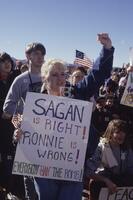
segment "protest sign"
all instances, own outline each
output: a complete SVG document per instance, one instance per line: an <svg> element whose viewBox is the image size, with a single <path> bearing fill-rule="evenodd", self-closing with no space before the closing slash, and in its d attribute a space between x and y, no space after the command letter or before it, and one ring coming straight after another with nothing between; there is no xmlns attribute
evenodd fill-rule
<svg viewBox="0 0 133 200"><path fill-rule="evenodd" d="M133 47L130 47L129 50L129 62L130 66L133 66Z"/></svg>
<svg viewBox="0 0 133 200"><path fill-rule="evenodd" d="M99 199L100 200L132 200L133 198L133 187L118 187L117 190L118 191L113 194L109 194L109 192L107 188L102 188L100 192Z"/></svg>
<svg viewBox="0 0 133 200"><path fill-rule="evenodd" d="M120 103L127 106L133 107L133 72L130 72L128 76L128 78L125 90L124 91L123 95L121 99L121 102Z"/></svg>
<svg viewBox="0 0 133 200"><path fill-rule="evenodd" d="M26 97L26 101L24 109L23 116L22 126L23 134L18 144L14 161L12 173L15 174L26 175L61 180L82 181L84 161L85 159L86 150L89 134L89 129L92 110L92 104L86 101L82 101L63 97L51 96L51 95L28 92Z"/></svg>

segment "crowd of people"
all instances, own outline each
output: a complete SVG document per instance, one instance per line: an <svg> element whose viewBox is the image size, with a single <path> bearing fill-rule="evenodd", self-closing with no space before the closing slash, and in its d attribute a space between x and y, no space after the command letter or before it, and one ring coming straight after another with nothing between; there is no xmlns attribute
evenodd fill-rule
<svg viewBox="0 0 133 200"><path fill-rule="evenodd" d="M83 191L85 190L89 191L89 196L84 198L92 200L97 200L101 187L107 187L111 193L117 192L117 186L133 186L133 109L120 103L127 81L129 72L133 71L133 67L128 64L118 70L113 69L113 59L114 49L109 34L102 33L98 35L98 40L102 46L102 50L97 60L94 64L91 69L87 69L83 66L74 68L70 71L65 62L61 60L55 59L45 62L46 49L43 44L39 43L28 44L25 51L27 63L14 63L10 55L4 52L0 54L0 130L1 135L0 146L0 180L1 200L8 199L8 194L10 199L17 198L21 200L80 200L86 195ZM20 127L20 121L17 116L22 116L25 103L26 95L28 91L47 94L47 95L64 96L70 98L93 102L93 107L89 137L85 158L84 169L84 176L82 182L77 182L25 176L15 175L12 174L12 169L17 143L23 133Z"/></svg>

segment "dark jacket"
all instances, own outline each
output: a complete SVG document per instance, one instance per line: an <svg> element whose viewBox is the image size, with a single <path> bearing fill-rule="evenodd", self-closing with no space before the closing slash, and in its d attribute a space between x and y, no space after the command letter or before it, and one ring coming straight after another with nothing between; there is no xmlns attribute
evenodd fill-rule
<svg viewBox="0 0 133 200"><path fill-rule="evenodd" d="M96 63L94 63L94 64L91 71L84 77L84 79L74 86L71 86L71 97L76 99L85 100L89 100L90 98L91 97L97 93L101 85L104 84L105 80L109 78L112 70L113 63L113 59L114 47L110 48L112 49L107 49L103 48L99 58L98 58ZM95 128L91 122L89 137L88 145L87 147L86 158L91 156L92 154L95 150L98 144L99 140L99 136L98 132Z"/></svg>

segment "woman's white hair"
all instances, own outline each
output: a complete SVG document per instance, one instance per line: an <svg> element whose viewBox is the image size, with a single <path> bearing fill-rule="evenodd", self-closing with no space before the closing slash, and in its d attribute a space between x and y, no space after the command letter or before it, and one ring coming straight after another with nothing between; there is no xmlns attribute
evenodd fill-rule
<svg viewBox="0 0 133 200"><path fill-rule="evenodd" d="M67 70L66 63L65 62L59 59L51 59L49 60L43 64L41 70L41 74L43 82L42 89L41 87L41 92L45 91L45 90L47 87L46 81L45 81L47 77L48 77L51 70L57 66L59 66L63 68L65 72L66 68Z"/></svg>
<svg viewBox="0 0 133 200"><path fill-rule="evenodd" d="M44 77L44 78L48 76L50 71L51 71L53 67L60 66L64 68L64 70L66 70L66 66L65 62L59 59L51 59L49 60L42 65L41 72L42 77Z"/></svg>

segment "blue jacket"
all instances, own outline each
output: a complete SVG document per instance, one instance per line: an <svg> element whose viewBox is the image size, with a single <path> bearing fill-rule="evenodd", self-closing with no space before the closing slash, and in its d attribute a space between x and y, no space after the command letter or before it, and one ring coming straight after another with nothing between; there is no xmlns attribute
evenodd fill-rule
<svg viewBox="0 0 133 200"><path fill-rule="evenodd" d="M121 176L125 174L133 174L133 153L132 149L129 148L125 149L118 145L119 146L115 146L115 145L110 147L110 143L106 142L107 143L100 141L94 153L91 158L87 160L87 167L86 174L88 177L97 173L108 177L109 175L111 179L111 175L121 175ZM113 156L117 163L113 163L112 156Z"/></svg>
<svg viewBox="0 0 133 200"><path fill-rule="evenodd" d="M102 84L104 84L105 80L109 78L112 70L113 62L113 58L114 48L112 47L111 49L107 49L103 48L101 52L99 57L94 64L92 70L90 71L89 72L82 81L81 81L75 86L73 96L74 94L74 98L82 100L89 100L90 98L91 97L96 94Z"/></svg>
<svg viewBox="0 0 133 200"><path fill-rule="evenodd" d="M92 70L85 76L83 80L79 82L76 86L71 86L71 97L76 99L85 100L89 100L90 98L91 97L97 93L101 85L104 84L105 80L109 78L112 70L113 63L113 59L114 47L110 48L112 49L107 49L103 48L101 52L99 57L94 64ZM95 128L91 122L89 137L89 138L86 155L86 159L91 156L94 152L97 146L99 141L99 137L98 132Z"/></svg>

